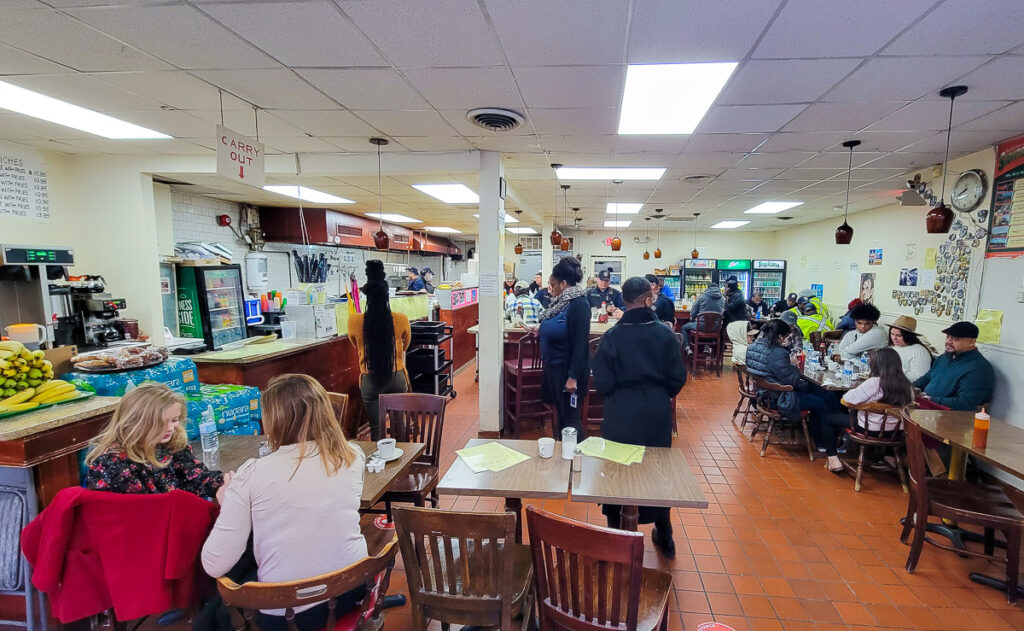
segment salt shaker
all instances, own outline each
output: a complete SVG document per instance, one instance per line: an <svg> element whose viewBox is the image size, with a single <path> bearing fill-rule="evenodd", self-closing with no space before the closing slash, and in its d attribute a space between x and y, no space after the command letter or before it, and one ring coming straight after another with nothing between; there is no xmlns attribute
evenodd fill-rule
<svg viewBox="0 0 1024 631"><path fill-rule="evenodd" d="M562 446L562 458L570 461L573 457L573 451L576 447L577 443L577 430L571 427L567 427L561 430Z"/></svg>
<svg viewBox="0 0 1024 631"><path fill-rule="evenodd" d="M580 448L576 447L573 452L572 467L572 471L577 472L582 471L582 452Z"/></svg>

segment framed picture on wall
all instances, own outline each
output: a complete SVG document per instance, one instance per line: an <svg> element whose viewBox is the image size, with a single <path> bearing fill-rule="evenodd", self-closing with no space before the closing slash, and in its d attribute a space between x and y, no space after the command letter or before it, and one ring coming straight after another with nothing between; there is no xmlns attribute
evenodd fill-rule
<svg viewBox="0 0 1024 631"><path fill-rule="evenodd" d="M876 273L862 273L861 276L859 294L859 299L864 303L873 304L876 277Z"/></svg>

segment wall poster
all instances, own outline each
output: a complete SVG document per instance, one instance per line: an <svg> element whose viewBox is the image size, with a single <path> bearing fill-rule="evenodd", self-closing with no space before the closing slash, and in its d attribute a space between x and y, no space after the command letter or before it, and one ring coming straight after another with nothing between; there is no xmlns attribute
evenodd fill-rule
<svg viewBox="0 0 1024 631"><path fill-rule="evenodd" d="M985 257L1015 257L1024 255L1024 134L997 146L994 173L992 207L989 226L990 236Z"/></svg>
<svg viewBox="0 0 1024 631"><path fill-rule="evenodd" d="M918 268L914 267L915 268L901 268L899 275L899 287L918 287Z"/></svg>
<svg viewBox="0 0 1024 631"><path fill-rule="evenodd" d="M875 273L862 273L860 282L859 299L864 303L873 304L874 300L874 295L876 275Z"/></svg>
<svg viewBox="0 0 1024 631"><path fill-rule="evenodd" d="M869 250L869 259L868 264L873 266L874 265L881 265L883 261L883 249L879 248Z"/></svg>

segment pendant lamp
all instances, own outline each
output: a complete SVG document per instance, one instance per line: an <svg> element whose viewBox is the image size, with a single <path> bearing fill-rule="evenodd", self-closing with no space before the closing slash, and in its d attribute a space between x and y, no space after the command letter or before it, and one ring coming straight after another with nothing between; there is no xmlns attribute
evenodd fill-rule
<svg viewBox="0 0 1024 631"><path fill-rule="evenodd" d="M945 203L944 196L946 181L946 172L948 167L949 151L953 110L953 104L956 97L966 94L969 89L965 86L960 85L945 88L938 93L941 97L950 99L950 111L947 129L947 138L945 156L943 167L943 180L942 193L940 197L940 204L930 209L926 215L926 229L928 233L937 234L948 233L952 224L954 216L953 210Z"/></svg>
<svg viewBox="0 0 1024 631"><path fill-rule="evenodd" d="M563 225L565 225L567 221L567 191L571 186L567 184L563 184L561 187L563 191ZM569 251L570 249L569 237L563 235L560 245L561 251Z"/></svg>
<svg viewBox="0 0 1024 631"><path fill-rule="evenodd" d="M645 250L643 254L643 260L650 260L650 253L646 247L646 243L649 242L649 221L652 219L649 217L645 217Z"/></svg>
<svg viewBox="0 0 1024 631"><path fill-rule="evenodd" d="M370 143L377 147L378 167L378 209L379 229L373 236L374 245L377 250L387 250L389 246L389 235L384 231L382 218L383 214L382 207L382 180L381 157L381 147L388 144L388 140L383 138L375 137L370 139Z"/></svg>
<svg viewBox="0 0 1024 631"><path fill-rule="evenodd" d="M659 208L655 210L657 214L655 218L658 220L658 226L657 231L658 241L657 246L654 252L654 259L660 259L662 255L662 252L660 248L660 244L661 222L663 209Z"/></svg>
<svg viewBox="0 0 1024 631"><path fill-rule="evenodd" d="M575 207L573 208L574 216L573 225L575 229L575 238L573 242L574 244L579 242L580 235L580 231L581 219L579 215L580 208Z"/></svg>
<svg viewBox="0 0 1024 631"><path fill-rule="evenodd" d="M700 254L696 246L697 232L697 219L701 213L694 213L693 226L694 246L691 252L691 259L698 259Z"/></svg>
<svg viewBox="0 0 1024 631"><path fill-rule="evenodd" d="M517 242L514 248L515 254L519 255L523 253L523 246L521 242L521 237ZM517 218L521 216L522 210L517 210L515 211Z"/></svg>
<svg viewBox="0 0 1024 631"><path fill-rule="evenodd" d="M621 248L621 240L618 236L617 214L616 213L615 226L615 233L611 242L611 251L619 251ZM619 193L619 186L622 182L622 180L612 180L616 187L616 193L615 197L616 205L616 209L618 209Z"/></svg>
<svg viewBox="0 0 1024 631"><path fill-rule="evenodd" d="M835 230L835 241L837 245L847 245L851 243L853 237L854 231L847 221L848 215L849 195L851 186L852 170L852 158L854 148L860 145L862 141L856 140L849 140L842 143L843 146L849 149L848 182L846 196L846 201L844 207L844 222Z"/></svg>
<svg viewBox="0 0 1024 631"><path fill-rule="evenodd" d="M550 242L552 246L559 246L562 240L562 234L555 225L553 228L550 234ZM558 177L557 174L557 169L562 167L563 165L559 163L553 163L549 165L555 172L555 181L557 186ZM557 187L555 192L557 200Z"/></svg>

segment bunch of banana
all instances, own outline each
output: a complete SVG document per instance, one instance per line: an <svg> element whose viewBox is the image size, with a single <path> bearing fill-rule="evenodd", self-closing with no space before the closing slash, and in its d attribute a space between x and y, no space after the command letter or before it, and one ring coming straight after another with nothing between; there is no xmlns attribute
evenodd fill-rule
<svg viewBox="0 0 1024 631"><path fill-rule="evenodd" d="M78 393L74 385L62 380L52 380L41 385L37 388L26 388L15 394L0 401L0 414L31 409L41 405L57 403L77 397Z"/></svg>
<svg viewBox="0 0 1024 631"><path fill-rule="evenodd" d="M0 343L0 396L9 398L30 388L35 388L53 379L54 375L52 363L45 359L45 353L41 350L29 351L21 342L7 341Z"/></svg>

